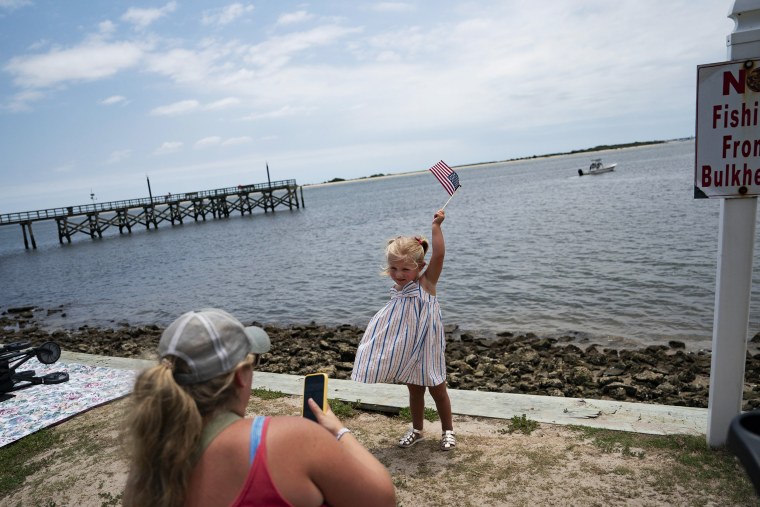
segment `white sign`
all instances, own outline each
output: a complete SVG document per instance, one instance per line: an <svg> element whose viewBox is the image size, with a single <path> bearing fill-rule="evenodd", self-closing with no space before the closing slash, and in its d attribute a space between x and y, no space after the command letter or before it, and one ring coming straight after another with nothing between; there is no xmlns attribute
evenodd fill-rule
<svg viewBox="0 0 760 507"><path fill-rule="evenodd" d="M695 198L760 196L760 60L743 60L698 66L695 177Z"/></svg>

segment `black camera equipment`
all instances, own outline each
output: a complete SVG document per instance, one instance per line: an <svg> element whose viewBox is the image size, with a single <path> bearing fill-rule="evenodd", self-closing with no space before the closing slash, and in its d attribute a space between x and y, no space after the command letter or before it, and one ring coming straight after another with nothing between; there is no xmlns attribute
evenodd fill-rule
<svg viewBox="0 0 760 507"><path fill-rule="evenodd" d="M35 371L31 370L17 372L18 367L33 357L43 364L53 364L60 358L61 352L60 346L53 342L46 342L37 347L32 347L30 342L16 342L5 345L0 345L0 401L10 398L6 393L40 384L57 384L70 380L67 372L55 372L40 376L35 375Z"/></svg>
<svg viewBox="0 0 760 507"><path fill-rule="evenodd" d="M736 415L732 420L730 424L726 443L727 449L735 455L743 466L755 489L756 495L760 496L760 410L754 410Z"/></svg>

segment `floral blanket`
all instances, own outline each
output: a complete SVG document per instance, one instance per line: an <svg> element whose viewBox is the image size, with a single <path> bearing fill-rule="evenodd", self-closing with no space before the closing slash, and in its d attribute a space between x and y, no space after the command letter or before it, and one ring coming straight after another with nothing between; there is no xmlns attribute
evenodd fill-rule
<svg viewBox="0 0 760 507"><path fill-rule="evenodd" d="M5 446L41 429L64 421L80 413L131 393L135 377L134 371L78 364L73 363L69 364L58 362L45 366L33 358L19 366L18 372L32 370L39 376L55 372L68 372L69 380L59 384L40 384L7 393L12 396L0 402L0 447Z"/></svg>

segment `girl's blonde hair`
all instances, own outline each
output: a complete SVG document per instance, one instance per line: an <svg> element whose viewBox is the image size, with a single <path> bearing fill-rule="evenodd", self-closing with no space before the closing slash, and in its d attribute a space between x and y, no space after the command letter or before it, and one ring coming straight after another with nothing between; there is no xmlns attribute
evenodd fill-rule
<svg viewBox="0 0 760 507"><path fill-rule="evenodd" d="M407 262L414 263L420 269L424 263L424 258L429 246L428 240L422 236L398 236L398 237L388 240L385 249L386 265L381 274L388 275L390 264L396 262Z"/></svg>
<svg viewBox="0 0 760 507"><path fill-rule="evenodd" d="M131 466L123 497L123 506L179 506L183 504L189 476L197 458L195 454L204 424L215 414L231 407L236 397L234 382L235 372L240 368L254 364L254 356L250 354L230 372L201 383L185 385L178 384L174 378L174 372L183 373L189 371L185 361L169 355L158 365L145 370L137 377L132 395L133 403L127 422L127 447L130 453Z"/></svg>

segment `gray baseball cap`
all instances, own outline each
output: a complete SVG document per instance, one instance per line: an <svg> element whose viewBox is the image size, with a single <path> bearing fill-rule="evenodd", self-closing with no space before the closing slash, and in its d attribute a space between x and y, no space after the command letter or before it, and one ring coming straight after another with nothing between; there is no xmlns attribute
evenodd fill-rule
<svg viewBox="0 0 760 507"><path fill-rule="evenodd" d="M190 373L176 373L175 378L179 384L191 384L205 381L229 372L250 353L259 354L269 351L271 345L269 337L262 328L254 326L245 327L234 317L225 311L217 309L204 309L185 313L168 326L162 335L159 344L159 355L161 359L169 355L178 357L185 361L190 369Z"/></svg>

